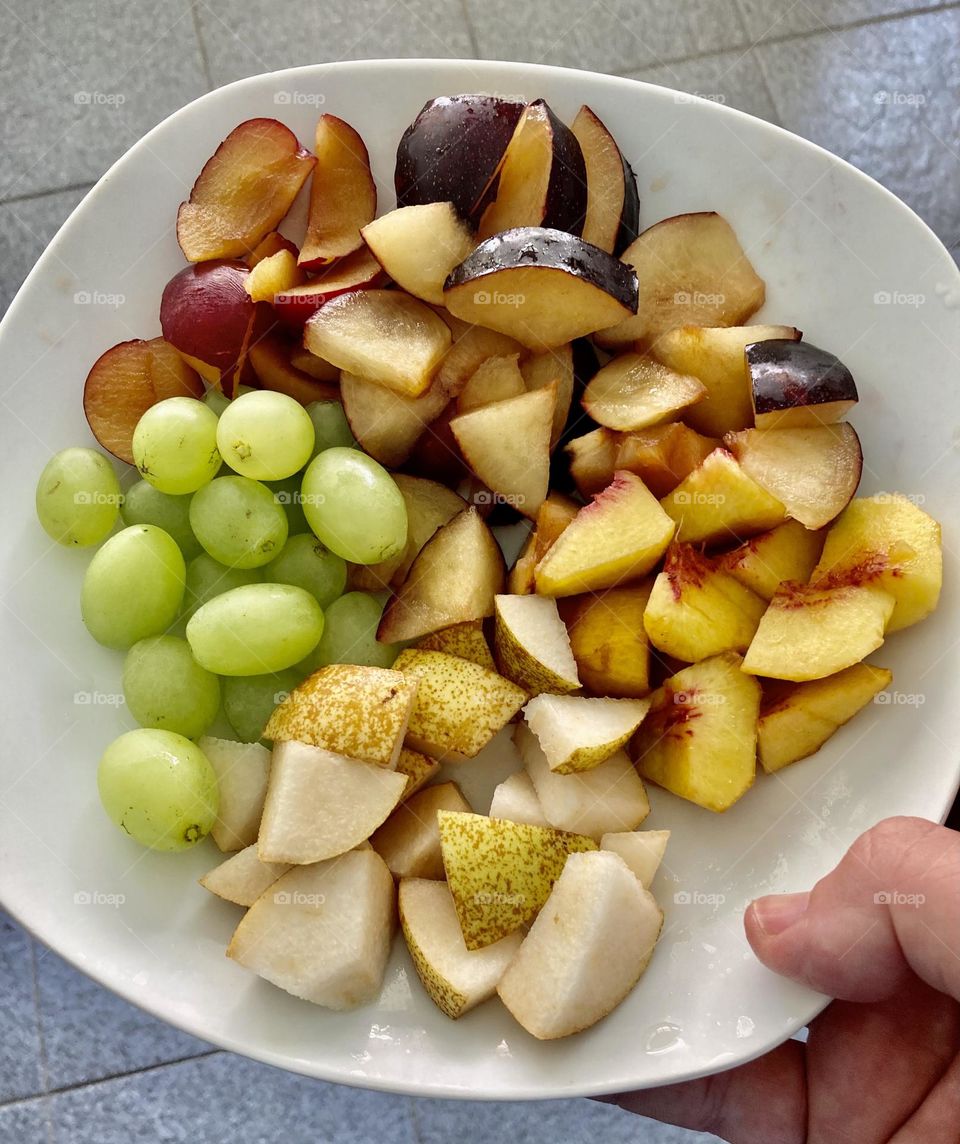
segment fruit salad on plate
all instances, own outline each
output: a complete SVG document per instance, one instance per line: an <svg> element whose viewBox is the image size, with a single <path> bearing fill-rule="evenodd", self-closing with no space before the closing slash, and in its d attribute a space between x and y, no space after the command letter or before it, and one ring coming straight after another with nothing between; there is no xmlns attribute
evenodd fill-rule
<svg viewBox="0 0 960 1144"><path fill-rule="evenodd" d="M139 725L104 748L96 779L105 813L138 844L174 852L211 838L225 857L201 881L207 891L242 908L227 956L295 996L335 1010L375 1003L398 923L424 989L450 1019L495 996L535 1038L561 1038L597 1023L634 989L654 953L664 918L651 889L671 831L639 829L650 811L646 783L721 814L771 774L812 754L891 683L891 671L864 661L893 633L921 621L936 607L941 583L940 526L910 498L890 492L856 498L864 458L853 424L858 384L844 363L789 324L749 324L765 300L765 286L728 220L708 210L640 224L641 206L632 167L597 114L585 105L568 126L545 102L463 94L429 101L398 142L395 208L381 213L364 140L343 118L323 113L308 151L285 125L268 117L241 122L216 148L178 212L175 232L186 262L158 298L160 335L106 348L77 396L99 448L65 447L42 471L35 500L40 524L61 545L97 547L79 589L82 617L93 639L121 652L125 708ZM457 778L495 756L516 761L487 806L470 805ZM296 199L306 202L306 226L296 227Z"/></svg>

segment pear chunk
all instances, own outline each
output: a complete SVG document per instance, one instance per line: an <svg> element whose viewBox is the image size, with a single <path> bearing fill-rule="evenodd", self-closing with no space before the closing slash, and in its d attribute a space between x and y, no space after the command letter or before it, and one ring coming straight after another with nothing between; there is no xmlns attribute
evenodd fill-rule
<svg viewBox="0 0 960 1144"><path fill-rule="evenodd" d="M895 607L894 597L880 587L861 585L834 587L806 586L783 582L771 600L744 659L743 670L752 674L792 681L806 681L832 675L860 661L883 644L885 629Z"/></svg>
<svg viewBox="0 0 960 1144"><path fill-rule="evenodd" d="M344 757L323 749L294 741L280 741L274 747L270 781L260 830L258 846L261 859L268 862L313 863L342 854L364 841L383 823L400 801L407 784L407 777L400 773Z"/></svg>
<svg viewBox="0 0 960 1144"><path fill-rule="evenodd" d="M295 740L355 759L393 769L396 765L416 695L416 684L397 670L334 663L315 672L289 694L274 711L264 731L264 737L274 741Z"/></svg>
<svg viewBox="0 0 960 1144"><path fill-rule="evenodd" d="M505 565L499 545L475 508L471 507L461 512L435 532L414 561L405 580L385 608L376 637L385 644L414 639L459 623L479 619L493 614L494 595L502 589L505 576Z"/></svg>
<svg viewBox="0 0 960 1144"><path fill-rule="evenodd" d="M550 469L550 449L558 386L552 385L460 414L450 422L450 427L471 470L489 488L528 517L535 517L548 492Z"/></svg>
<svg viewBox="0 0 960 1144"><path fill-rule="evenodd" d="M597 840L605 833L635 829L648 815L650 808L645 787L624 751L618 751L594 768L583 773L559 774L552 772L535 735L526 724L518 724L514 731L514 740L534 787L546 818L554 828L583 834Z"/></svg>
<svg viewBox="0 0 960 1144"><path fill-rule="evenodd" d="M239 851L256 842L265 800L270 769L270 751L259 743L242 743L204 735L198 741L198 745L211 764L217 776L220 795L218 816L210 832L221 851Z"/></svg>
<svg viewBox="0 0 960 1144"><path fill-rule="evenodd" d="M521 933L512 933L481 949L469 951L465 945L451 892L445 883L409 877L400 883L398 900L401 925L414 966L428 994L445 1015L454 1020L496 994L496 986L521 945Z"/></svg>
<svg viewBox="0 0 960 1144"><path fill-rule="evenodd" d="M598 848L594 840L577 834L473 814L439 811L438 816L444 867L467 949L476 950L492 944L531 920L546 900L570 853Z"/></svg>
<svg viewBox="0 0 960 1144"><path fill-rule="evenodd" d="M758 758L765 771L772 773L819 750L838 728L849 720L892 682L892 673L886 669L858 663L834 675L804 683L772 685L764 697L761 707L758 738Z"/></svg>
<svg viewBox="0 0 960 1144"><path fill-rule="evenodd" d="M526 771L518 771L511 775L496 787L493 794L488 817L504 819L514 822L549 828L549 823L544 815L532 782Z"/></svg>
<svg viewBox="0 0 960 1144"><path fill-rule="evenodd" d="M753 785L756 771L755 749L760 698L760 685L741 669L741 658L730 651L685 668L668 679L652 696L651 709L630 747L640 774L675 794L709 810L720 812L732 805Z"/></svg>
<svg viewBox="0 0 960 1144"><path fill-rule="evenodd" d="M407 746L436 758L471 758L478 754L502 727L511 720L527 700L526 692L501 676L465 659L441 652L406 649L397 659L394 668L418 686L416 702L407 731Z"/></svg>
<svg viewBox="0 0 960 1144"><path fill-rule="evenodd" d="M526 722L534 733L552 771L560 775L592 770L622 747L641 723L649 707L649 699L637 700L542 694L530 700L524 710Z"/></svg>
<svg viewBox="0 0 960 1144"><path fill-rule="evenodd" d="M613 586L630 579L638 579L650 571L664 553L673 535L674 523L638 477L626 472L617 472L611 483L577 514L536 567L536 585L538 593L550 596L567 596Z"/></svg>
<svg viewBox="0 0 960 1144"><path fill-rule="evenodd" d="M496 671L496 666L484 632L482 620L477 619L455 624L424 636L416 645L418 649L440 651L469 660L491 671Z"/></svg>
<svg viewBox="0 0 960 1144"><path fill-rule="evenodd" d="M671 832L667 830L649 831L615 832L603 835L600 841L601 850L610 851L619 855L639 880L644 889L649 890L664 856Z"/></svg>
<svg viewBox="0 0 960 1144"><path fill-rule="evenodd" d="M663 916L657 904L617 854L601 851L570 856L547 901L500 982L498 992L507 1009L528 1032L542 1040L567 1036L589 1027L610 1013L631 991L647 967L662 928Z"/></svg>
<svg viewBox="0 0 960 1144"><path fill-rule="evenodd" d="M407 777L407 786L404 791L403 798L409 798L432 778L440 768L439 762L421 753L405 747L401 750L398 760L396 770Z"/></svg>
<svg viewBox="0 0 960 1144"><path fill-rule="evenodd" d="M667 654L685 662L695 662L727 650L746 651L766 608L766 602L690 545L674 544L668 551L664 567L655 580L644 615L644 625L651 644Z"/></svg>
<svg viewBox="0 0 960 1144"><path fill-rule="evenodd" d="M380 857L370 849L349 852L335 859L291 870L271 886L243 917L228 947L227 956L294 996L334 1010L348 1010L374 1001L380 991L395 925L396 898L392 876Z"/></svg>
<svg viewBox="0 0 960 1144"><path fill-rule="evenodd" d="M256 843L233 854L201 878L199 883L206 889L224 900L249 908L274 882L291 868L291 863L265 863L260 860Z"/></svg>
<svg viewBox="0 0 960 1144"><path fill-rule="evenodd" d="M563 693L579 690L580 683L566 628L559 615L556 601L547 597L534 595L498 595L495 599L495 649L498 668L502 674L533 696L542 692Z"/></svg>
<svg viewBox="0 0 960 1144"><path fill-rule="evenodd" d="M472 808L454 782L446 782L425 788L402 803L370 839L371 845L380 854L395 877L444 880L444 871L437 814L440 810L472 812Z"/></svg>

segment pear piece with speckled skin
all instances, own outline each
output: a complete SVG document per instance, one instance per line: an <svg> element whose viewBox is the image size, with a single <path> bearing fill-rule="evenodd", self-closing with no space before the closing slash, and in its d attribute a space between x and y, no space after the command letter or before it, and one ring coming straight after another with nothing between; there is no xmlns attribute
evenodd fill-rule
<svg viewBox="0 0 960 1144"><path fill-rule="evenodd" d="M541 695L532 699L525 707L524 714L527 724L535 734L553 773L566 774L588 771L601 764L623 746L641 723L650 705L649 699L596 698L566 695Z"/></svg>
<svg viewBox="0 0 960 1144"><path fill-rule="evenodd" d="M408 783L403 795L403 799L408 799L425 785L436 773L441 765L435 760L424 754L405 747L401 749L396 768L398 772L407 776Z"/></svg>
<svg viewBox="0 0 960 1144"><path fill-rule="evenodd" d="M527 693L498 674L460 657L441 652L406 649L395 661L394 670L402 673L418 690L407 732L406 746L436 758L459 759L474 757L519 710L527 700Z"/></svg>
<svg viewBox="0 0 960 1144"><path fill-rule="evenodd" d="M544 906L498 986L498 994L515 1019L536 1038L544 1040L567 1036L589 1027L607 1015L629 994L647 967L663 926L662 910L617 854L602 851L571 855Z"/></svg>
<svg viewBox="0 0 960 1144"><path fill-rule="evenodd" d="M275 710L264 731L264 737L274 741L295 740L358 760L393 769L397 764L417 690L415 681L396 670L333 663L314 673L292 691Z"/></svg>
<svg viewBox="0 0 960 1144"><path fill-rule="evenodd" d="M256 843L231 855L199 880L204 888L224 900L249 908L274 882L292 867L286 863L265 863L260 860Z"/></svg>
<svg viewBox="0 0 960 1144"><path fill-rule="evenodd" d="M560 617L556 601L548 597L536 595L496 595L495 600L495 649L498 668L503 675L523 688L531 696L545 692L563 694L578 690L581 686L566 627Z"/></svg>
<svg viewBox="0 0 960 1144"><path fill-rule="evenodd" d="M496 666L484 633L482 620L477 619L456 624L425 636L416 645L417 649L439 651L458 656L471 661L491 671L496 671Z"/></svg>
<svg viewBox="0 0 960 1144"><path fill-rule="evenodd" d="M500 940L534 918L549 895L554 882L560 875L569 854L598 848L594 840L581 835L478 815L440 810L438 815L443 861L467 950L476 950Z"/></svg>
<svg viewBox="0 0 960 1144"><path fill-rule="evenodd" d="M521 944L522 934L513 933L479 950L468 950L465 946L453 899L447 886L441 882L413 878L402 880L399 889L399 913L404 936L416 970L428 994L446 1016L455 1019L494 995L499 981Z"/></svg>

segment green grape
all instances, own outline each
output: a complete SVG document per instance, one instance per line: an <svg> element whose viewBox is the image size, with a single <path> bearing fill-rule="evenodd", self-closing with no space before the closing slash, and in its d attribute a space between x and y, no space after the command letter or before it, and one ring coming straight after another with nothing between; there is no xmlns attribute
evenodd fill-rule
<svg viewBox="0 0 960 1144"><path fill-rule="evenodd" d="M125 650L141 639L163 633L177 619L185 587L185 564L179 548L167 533L154 525L132 525L110 538L94 556L86 571L81 592L81 616L91 634L100 644Z"/></svg>
<svg viewBox="0 0 960 1144"><path fill-rule="evenodd" d="M343 593L347 578L347 567L344 559L329 551L311 532L289 538L279 555L264 568L264 577L266 581L296 585L311 593L324 609Z"/></svg>
<svg viewBox="0 0 960 1144"><path fill-rule="evenodd" d="M126 493L121 510L121 516L126 524L154 524L171 535L180 548L185 560L189 561L202 550L189 524L189 510L191 495L174 496L161 492L144 479L134 484Z"/></svg>
<svg viewBox="0 0 960 1144"><path fill-rule="evenodd" d="M216 717L220 706L220 686L218 678L197 664L186 641L178 637L163 635L141 640L128 651L124 666L122 687L127 707L141 726L177 732L190 739L195 739L204 733Z"/></svg>
<svg viewBox="0 0 960 1144"><path fill-rule="evenodd" d="M332 603L325 611L324 631L316 647L298 665L299 669L308 674L328 664L344 663L389 668L405 645L379 643L376 634L384 604L374 595L362 592L349 592Z"/></svg>
<svg viewBox="0 0 960 1144"><path fill-rule="evenodd" d="M315 647L323 632L324 614L314 597L302 589L291 585L263 583L240 587L215 597L196 611L187 624L186 635L196 660L208 670L221 675L246 676L278 672L297 663Z"/></svg>
<svg viewBox="0 0 960 1144"><path fill-rule="evenodd" d="M217 445L221 455L228 465L242 475L259 480L280 480L297 472L309 461L313 453L315 435L311 418L302 405L285 394L268 390L261 390L238 396L220 415L217 431Z"/></svg>
<svg viewBox="0 0 960 1144"><path fill-rule="evenodd" d="M184 597L184 612L189 617L203 604L218 595L237 587L262 582L262 570L258 568L251 569L231 568L218 562L206 552L202 552L187 564L186 573L186 589Z"/></svg>
<svg viewBox="0 0 960 1144"><path fill-rule="evenodd" d="M336 447L326 450L311 461L304 475L302 486L303 510L313 531L329 549L348 561L364 565L378 563L401 551L407 540L407 516L405 503L399 489L386 470L369 456L350 448Z"/></svg>
<svg viewBox="0 0 960 1144"><path fill-rule="evenodd" d="M279 482L264 482L273 492L276 500L283 508L288 520L288 533L292 536L310 532L310 527L303 512L301 491L302 473L299 472Z"/></svg>
<svg viewBox="0 0 960 1144"><path fill-rule="evenodd" d="M224 395L222 391L214 386L210 386L201 400L219 417L230 404L230 400Z"/></svg>
<svg viewBox="0 0 960 1144"><path fill-rule="evenodd" d="M190 523L197 538L208 554L221 563L232 567L251 568L266 564L276 556L285 544L288 533L287 516L268 487L250 478L230 475L215 479L195 494L190 505Z"/></svg>
<svg viewBox="0 0 960 1144"><path fill-rule="evenodd" d="M139 843L155 850L174 851L188 849L205 837L214 824L219 808L218 780L212 766L200 748L184 736L166 730L138 729L123 734L106 749L99 763L97 782L102 805L111 820Z"/></svg>
<svg viewBox="0 0 960 1144"><path fill-rule="evenodd" d="M342 404L335 400L310 402L305 408L314 426L315 438L312 457L332 447L359 448L348 422Z"/></svg>
<svg viewBox="0 0 960 1144"><path fill-rule="evenodd" d="M106 457L95 450L73 446L54 455L41 473L36 490L36 512L41 526L52 539L66 546L89 546L99 543L110 533L116 521L120 504L123 499L115 472Z"/></svg>
<svg viewBox="0 0 960 1144"><path fill-rule="evenodd" d="M220 467L221 459L216 443L218 417L203 401L188 397L173 397L158 402L145 411L134 430L132 448L135 462L141 475L162 492L177 495L191 493L211 481Z"/></svg>
<svg viewBox="0 0 960 1144"><path fill-rule="evenodd" d="M277 673L240 677L226 677L223 682L223 704L226 717L239 739L244 742L255 742L262 738L265 725L276 706L301 682L302 674L292 668Z"/></svg>

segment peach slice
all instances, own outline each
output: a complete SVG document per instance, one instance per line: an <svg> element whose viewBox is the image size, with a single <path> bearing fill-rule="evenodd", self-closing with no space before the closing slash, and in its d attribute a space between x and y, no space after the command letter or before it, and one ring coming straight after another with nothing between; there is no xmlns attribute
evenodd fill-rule
<svg viewBox="0 0 960 1144"><path fill-rule="evenodd" d="M435 370L452 341L449 327L426 304L399 291L368 289L340 295L326 303L308 322L304 330L304 347L344 370L374 380L406 397L418 397L428 389Z"/></svg>
<svg viewBox="0 0 960 1144"><path fill-rule="evenodd" d="M186 267L172 278L164 289L160 309L160 322L164 337L207 382L220 388L231 398L238 385L252 380L252 371L246 359L249 345L263 335L271 325L269 309L254 302L246 289L246 281L251 272L243 263L232 261L214 261Z"/></svg>
<svg viewBox="0 0 960 1144"><path fill-rule="evenodd" d="M364 246L360 230L375 218L378 193L371 172L367 150L359 134L341 118L324 113L318 121L315 141L316 163L311 189L306 236L299 257L300 266L309 269L316 269L336 258L350 254Z"/></svg>
<svg viewBox="0 0 960 1144"><path fill-rule="evenodd" d="M204 385L198 373L186 363L175 348L161 338L134 340L121 343L108 350L95 362L85 382L83 396L84 413L94 436L107 451L129 464L133 464L132 437L137 423L145 410L159 401L176 396L203 397Z"/></svg>
<svg viewBox="0 0 960 1144"><path fill-rule="evenodd" d="M186 258L191 262L243 257L253 251L269 232L273 231L287 213L315 163L314 157L301 148L293 132L276 120L261 118L244 121L231 132L204 166L191 191L189 201L181 204L177 217L177 240Z"/></svg>
<svg viewBox="0 0 960 1144"><path fill-rule="evenodd" d="M561 613L567 626L572 649L582 683L587 690L599 696L637 698L647 695L650 690L650 649L643 618L652 587L652 580L639 584L570 598L561 602Z"/></svg>
<svg viewBox="0 0 960 1144"><path fill-rule="evenodd" d="M769 531L756 536L718 557L717 566L727 572L754 593L769 601L782 581L808 583L824 546L825 530L811 531L796 521L790 520Z"/></svg>

